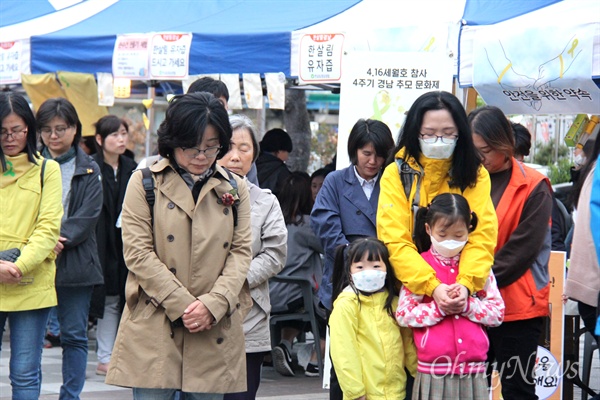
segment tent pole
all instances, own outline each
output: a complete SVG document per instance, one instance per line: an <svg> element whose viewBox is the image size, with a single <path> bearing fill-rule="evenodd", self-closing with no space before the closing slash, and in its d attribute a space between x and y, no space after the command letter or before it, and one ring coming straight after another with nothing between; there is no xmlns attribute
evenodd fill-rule
<svg viewBox="0 0 600 400"><path fill-rule="evenodd" d="M154 103L147 111L147 115L149 122L148 128L146 134L145 157L149 157L153 153L151 151L152 133L154 130ZM153 80L148 87L147 95L148 99L155 100L155 86Z"/></svg>

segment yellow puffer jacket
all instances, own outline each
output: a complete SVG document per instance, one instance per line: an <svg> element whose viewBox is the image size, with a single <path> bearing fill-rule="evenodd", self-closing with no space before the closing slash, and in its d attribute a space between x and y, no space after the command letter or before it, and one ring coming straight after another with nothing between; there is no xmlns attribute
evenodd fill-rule
<svg viewBox="0 0 600 400"><path fill-rule="evenodd" d="M345 399L355 399L365 395L368 400L397 400L405 398L406 380L405 366L414 377L416 373L416 352L410 328L401 328L384 308L387 292L379 292L369 296L359 295L360 302L353 290L348 286L338 297L334 303L332 313L329 320L330 334L330 352L337 376ZM397 306L397 296L391 306L395 310Z"/></svg>
<svg viewBox="0 0 600 400"><path fill-rule="evenodd" d="M6 158L24 166L25 172L17 180L6 185L0 184L0 251L18 247L22 252L15 264L21 271L23 276L21 284L8 284L0 283L0 311L5 312L33 310L57 305L55 287L55 257L54 249L60 233L60 222L63 214L61 173L59 165L50 159L45 165L43 190L41 184L41 172L42 158L38 158L38 165L31 164L26 159L26 153Z"/></svg>
<svg viewBox="0 0 600 400"><path fill-rule="evenodd" d="M468 242L461 254L460 264L461 268L456 281L465 286L472 293L482 289L490 272L494 257L494 250L497 242L498 226L497 218L490 194L491 186L489 175L483 166L479 168L477 182L474 187L470 187L461 193L460 189L448 185L451 160L442 160L430 159L421 155L422 176L420 190L419 206L425 207L439 194L448 192L462 194L478 217L477 227L469 236ZM413 293L431 296L433 291L440 283L430 265L423 260L412 240L414 219L411 207L417 188L417 178L413 179L410 195L407 201L396 162L386 166L380 182L380 193L377 216L377 228L378 238L384 242L389 250L391 263L398 279ZM421 167L410 157L407 162L412 169L420 171ZM405 153L403 148L396 153L396 159Z"/></svg>

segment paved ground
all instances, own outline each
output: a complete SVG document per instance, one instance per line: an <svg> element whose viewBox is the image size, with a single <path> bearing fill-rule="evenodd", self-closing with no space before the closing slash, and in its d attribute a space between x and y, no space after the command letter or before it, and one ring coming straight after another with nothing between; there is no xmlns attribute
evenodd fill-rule
<svg viewBox="0 0 600 400"><path fill-rule="evenodd" d="M258 392L257 399L282 400L303 400L307 399L316 400L324 400L329 398L329 392L321 388L323 381L319 378L311 378L304 376L304 371L301 367L297 368L295 377L285 377L280 375L271 367L264 367L263 372L263 378ZM104 384L104 378L95 374L97 363L95 351L95 340L91 339L86 375L87 379L80 399L85 400L129 400L133 398L130 390ZM61 369L61 348L44 349L42 364L43 378L41 400L57 400L62 380ZM10 353L8 339L5 334L0 357L0 399L11 399L11 389L8 377L8 368Z"/></svg>
<svg viewBox="0 0 600 400"><path fill-rule="evenodd" d="M297 369L295 377L282 377L270 367L265 367L263 371L263 377L257 398L261 400L324 400L329 398L329 392L321 388L321 379L305 377L301 368ZM97 364L95 350L95 340L91 339L87 370L87 378L81 400L132 400L131 390L107 385L103 381L103 377L95 375L95 369ZM61 348L53 348L44 350L43 359L43 379L41 400L57 400L62 379L61 374ZM2 352L0 356L0 399L10 399L12 394L8 378L9 343L5 334ZM594 357L590 386L596 390L600 390L600 364L597 351ZM578 400L586 397L582 397L579 390L575 389L574 399Z"/></svg>

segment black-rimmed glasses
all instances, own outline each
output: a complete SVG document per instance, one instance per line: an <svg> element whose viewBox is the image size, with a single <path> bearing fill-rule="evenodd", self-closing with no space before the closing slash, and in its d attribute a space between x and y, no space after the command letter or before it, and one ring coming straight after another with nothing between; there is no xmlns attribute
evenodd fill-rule
<svg viewBox="0 0 600 400"><path fill-rule="evenodd" d="M213 158L217 156L222 147L220 146L213 146L215 147L210 147L203 150L195 147L187 148L182 147L182 150L185 157L189 159L193 159L197 157L202 153L207 158Z"/></svg>

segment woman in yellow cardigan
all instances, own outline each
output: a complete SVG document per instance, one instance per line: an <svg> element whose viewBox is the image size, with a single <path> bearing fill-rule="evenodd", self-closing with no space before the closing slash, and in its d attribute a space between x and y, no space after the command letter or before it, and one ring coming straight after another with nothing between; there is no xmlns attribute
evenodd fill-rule
<svg viewBox="0 0 600 400"><path fill-rule="evenodd" d="M465 307L467 296L482 289L489 274L497 239L497 219L490 195L491 184L488 172L481 165L480 158L474 145L465 110L456 97L448 92L427 92L419 97L409 110L391 161L382 174L377 217L377 236L388 246L391 264L398 278L411 292L433 297L440 308L447 313L458 313ZM461 269L455 285L460 289L460 296L451 299L448 293L453 287L441 283L436 277L434 270L419 254L412 238L414 229L414 212L420 207L427 207L434 197L444 192L457 193L465 197L479 218L478 228L471 236L461 255Z"/></svg>
<svg viewBox="0 0 600 400"><path fill-rule="evenodd" d="M55 286L55 256L54 249L58 241L61 217L63 213L61 198L62 186L59 164L51 160L45 161L36 151L36 132L35 119L27 102L21 95L7 92L0 94L0 118L2 122L0 137L0 251L19 249L20 254L15 261L0 261L0 338L8 319L10 326L10 341L11 355L9 367L12 390L12 398L26 400L39 398L41 384L41 360L44 336L50 307L57 305Z"/></svg>

